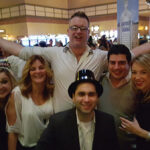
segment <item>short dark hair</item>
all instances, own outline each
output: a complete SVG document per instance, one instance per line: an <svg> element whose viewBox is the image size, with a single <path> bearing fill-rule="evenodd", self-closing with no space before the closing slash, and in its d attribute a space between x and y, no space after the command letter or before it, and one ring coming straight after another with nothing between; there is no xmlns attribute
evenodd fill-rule
<svg viewBox="0 0 150 150"><path fill-rule="evenodd" d="M79 12L75 12L71 17L70 20L71 20L75 17L83 18L87 20L89 26L89 24L90 24L88 16L83 12L81 11L77 11Z"/></svg>
<svg viewBox="0 0 150 150"><path fill-rule="evenodd" d="M47 45L45 41L40 41L39 44L40 47L47 47Z"/></svg>
<svg viewBox="0 0 150 150"><path fill-rule="evenodd" d="M121 54L126 55L126 58L129 64L131 61L131 55L130 51L125 45L121 44L116 44L112 46L108 52L107 58L109 62L110 55L114 55L113 54L117 55Z"/></svg>

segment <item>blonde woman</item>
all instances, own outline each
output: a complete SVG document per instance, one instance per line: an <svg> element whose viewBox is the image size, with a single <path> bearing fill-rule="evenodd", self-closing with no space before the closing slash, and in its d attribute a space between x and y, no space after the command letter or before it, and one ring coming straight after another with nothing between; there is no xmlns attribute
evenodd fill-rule
<svg viewBox="0 0 150 150"><path fill-rule="evenodd" d="M136 95L135 96L137 103L137 108L135 117L132 122L124 118L121 118L122 124L121 123L122 127L123 130L134 134L137 135L137 150L150 150L150 108L150 54L144 54L134 59L132 65L132 77L133 87L135 90Z"/></svg>
<svg viewBox="0 0 150 150"><path fill-rule="evenodd" d="M10 67L9 63L5 60L4 60L0 62L0 150L7 150L8 146L8 135L6 131L6 120L5 111L5 107L8 101L10 94L16 83L16 81L12 73L12 72L9 67Z"/></svg>
<svg viewBox="0 0 150 150"><path fill-rule="evenodd" d="M53 78L52 71L49 67L48 63L46 62L44 58L38 55L34 55L27 61L22 74L22 79L20 82L19 86L14 89L6 111L8 120L8 130L9 134L8 139L8 149L11 150L34 150L38 140L39 140L40 136L43 131L47 126L49 121L49 117L53 114L53 110L52 99L54 86L53 83Z"/></svg>

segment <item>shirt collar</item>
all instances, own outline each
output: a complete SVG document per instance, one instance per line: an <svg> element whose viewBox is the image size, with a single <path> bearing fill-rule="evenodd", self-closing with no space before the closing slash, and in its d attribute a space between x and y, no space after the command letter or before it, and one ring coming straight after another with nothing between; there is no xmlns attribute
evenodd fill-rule
<svg viewBox="0 0 150 150"><path fill-rule="evenodd" d="M118 88L124 85L130 81L131 77L131 69L128 74L125 78L121 80L119 84L118 84L116 88ZM108 71L106 75L106 76L110 83L111 83L110 77L110 73ZM112 84L112 86L113 86L113 85Z"/></svg>
<svg viewBox="0 0 150 150"><path fill-rule="evenodd" d="M76 115L77 121L77 125L80 125L81 121L79 119L78 114L76 109ZM94 117L92 121L95 123L96 122L95 117L95 111L94 113Z"/></svg>
<svg viewBox="0 0 150 150"><path fill-rule="evenodd" d="M68 52L66 51L71 51L71 48L69 47L69 43L64 47L63 52L66 53ZM93 51L87 44L86 49L86 50L89 54L89 55L93 54Z"/></svg>
<svg viewBox="0 0 150 150"><path fill-rule="evenodd" d="M63 48L63 52L66 53L68 50L69 52L69 43Z"/></svg>

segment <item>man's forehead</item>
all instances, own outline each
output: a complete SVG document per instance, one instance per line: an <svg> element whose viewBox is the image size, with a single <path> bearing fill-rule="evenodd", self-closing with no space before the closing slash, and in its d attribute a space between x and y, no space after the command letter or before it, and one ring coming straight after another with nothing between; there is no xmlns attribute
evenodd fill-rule
<svg viewBox="0 0 150 150"><path fill-rule="evenodd" d="M69 21L69 24L73 25L71 24L77 24L75 23L79 24L83 24L84 22L84 25L88 25L88 20L87 22L86 18L82 18L77 16L73 18ZM80 21L79 22L79 20L80 20Z"/></svg>
<svg viewBox="0 0 150 150"><path fill-rule="evenodd" d="M124 54L114 54L110 55L109 61L127 61L126 55Z"/></svg>
<svg viewBox="0 0 150 150"><path fill-rule="evenodd" d="M84 94L97 93L96 89L93 85L93 88L86 88L78 87L76 91L74 92L77 94L82 94L80 93Z"/></svg>

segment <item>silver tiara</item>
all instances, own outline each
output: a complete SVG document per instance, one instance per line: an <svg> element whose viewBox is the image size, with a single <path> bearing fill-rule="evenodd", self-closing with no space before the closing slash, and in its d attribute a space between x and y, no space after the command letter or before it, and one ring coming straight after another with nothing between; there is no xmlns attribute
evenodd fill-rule
<svg viewBox="0 0 150 150"><path fill-rule="evenodd" d="M9 63L7 59L0 59L0 68L11 69L10 63Z"/></svg>

